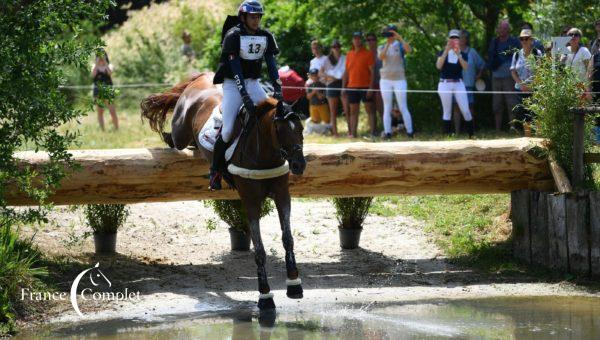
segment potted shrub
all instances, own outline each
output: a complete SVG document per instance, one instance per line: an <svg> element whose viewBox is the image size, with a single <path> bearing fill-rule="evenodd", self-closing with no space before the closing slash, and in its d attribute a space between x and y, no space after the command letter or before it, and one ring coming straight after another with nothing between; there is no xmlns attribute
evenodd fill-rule
<svg viewBox="0 0 600 340"><path fill-rule="evenodd" d="M92 204L85 206L84 211L87 221L93 232L95 248L96 253L116 253L116 247L117 231L125 222L129 214L129 210L125 205L119 204Z"/></svg>
<svg viewBox="0 0 600 340"><path fill-rule="evenodd" d="M340 246L344 249L354 249L358 247L363 223L367 215L373 199L372 197L356 197L352 198L333 198L332 202L336 210L336 214L339 224L338 226L340 239Z"/></svg>
<svg viewBox="0 0 600 340"><path fill-rule="evenodd" d="M219 218L229 225L229 231L231 243L231 250L236 251L246 251L250 250L251 237L250 236L249 227L246 213L241 200L214 200L209 202L209 205L212 206ZM261 218L269 214L274 209L271 200L267 199L264 203L261 212Z"/></svg>

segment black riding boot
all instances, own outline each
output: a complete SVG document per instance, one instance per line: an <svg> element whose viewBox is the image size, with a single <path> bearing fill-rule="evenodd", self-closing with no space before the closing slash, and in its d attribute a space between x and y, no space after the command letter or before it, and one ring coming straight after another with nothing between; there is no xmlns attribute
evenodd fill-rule
<svg viewBox="0 0 600 340"><path fill-rule="evenodd" d="M449 119L448 121L444 120L443 121L443 134L450 136L452 134L451 130L452 128L452 123Z"/></svg>
<svg viewBox="0 0 600 340"><path fill-rule="evenodd" d="M215 142L213 154L213 158L212 163L210 170L209 177L209 190L221 190L222 188L221 182L222 176L222 172L225 166L225 154L227 147L227 143L225 143L220 135Z"/></svg>
<svg viewBox="0 0 600 340"><path fill-rule="evenodd" d="M473 138L474 134L474 123L472 119L471 121L467 121L465 122L465 126L469 136L469 138Z"/></svg>

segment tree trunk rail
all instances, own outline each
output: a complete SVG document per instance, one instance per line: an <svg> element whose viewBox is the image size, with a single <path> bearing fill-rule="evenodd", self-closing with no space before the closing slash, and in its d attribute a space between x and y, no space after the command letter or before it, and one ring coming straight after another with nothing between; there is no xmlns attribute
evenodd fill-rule
<svg viewBox="0 0 600 340"><path fill-rule="evenodd" d="M554 190L554 183L549 167L543 139L519 138L517 139L420 142L323 144L307 144L304 149L308 167L303 176L290 176L290 193L296 197L345 197L399 195L506 193L521 189ZM238 199L237 192L230 190L208 191L208 162L202 158L199 151L164 149L118 149L114 150L85 150L71 151L74 161L81 165L81 169L70 173L49 200L57 205L103 203L128 203L215 199ZM45 153L22 152L15 155L21 160L21 166L39 167L49 161ZM31 205L36 203L17 190L8 188L7 197L9 205Z"/></svg>

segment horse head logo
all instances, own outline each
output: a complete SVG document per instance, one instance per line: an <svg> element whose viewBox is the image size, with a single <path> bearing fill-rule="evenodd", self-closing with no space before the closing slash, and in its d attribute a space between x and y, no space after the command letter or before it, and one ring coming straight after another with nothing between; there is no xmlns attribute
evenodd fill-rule
<svg viewBox="0 0 600 340"><path fill-rule="evenodd" d="M99 268L99 262L95 266L87 269L78 274L71 287L70 294L70 300L72 305L74 309L78 315L84 317L79 308L76 297L79 284L82 278L89 272L89 278L91 283L94 287L98 287L103 280L108 284L108 288L109 287L113 286L109 279L105 276Z"/></svg>

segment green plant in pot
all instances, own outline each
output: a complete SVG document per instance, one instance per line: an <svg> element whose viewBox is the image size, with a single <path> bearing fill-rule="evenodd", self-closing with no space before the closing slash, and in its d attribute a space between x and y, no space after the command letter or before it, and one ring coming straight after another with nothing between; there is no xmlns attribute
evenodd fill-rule
<svg viewBox="0 0 600 340"><path fill-rule="evenodd" d="M96 253L116 253L116 245L117 231L125 222L129 214L129 210L125 205L119 204L92 204L85 206L84 213L88 223L93 232L95 248Z"/></svg>
<svg viewBox="0 0 600 340"><path fill-rule="evenodd" d="M346 249L354 249L358 247L362 230L363 223L367 215L373 199L372 197L354 197L352 198L333 198L332 202L336 210L336 214L339 224L338 226L339 230L341 248Z"/></svg>
<svg viewBox="0 0 600 340"><path fill-rule="evenodd" d="M231 242L231 249L239 251L248 251L250 248L251 237L250 236L248 221L246 212L241 200L213 200L206 203L206 204L212 207L221 220L222 220L230 227L229 230ZM273 203L269 200L265 200L261 212L261 218L269 214L274 208Z"/></svg>

